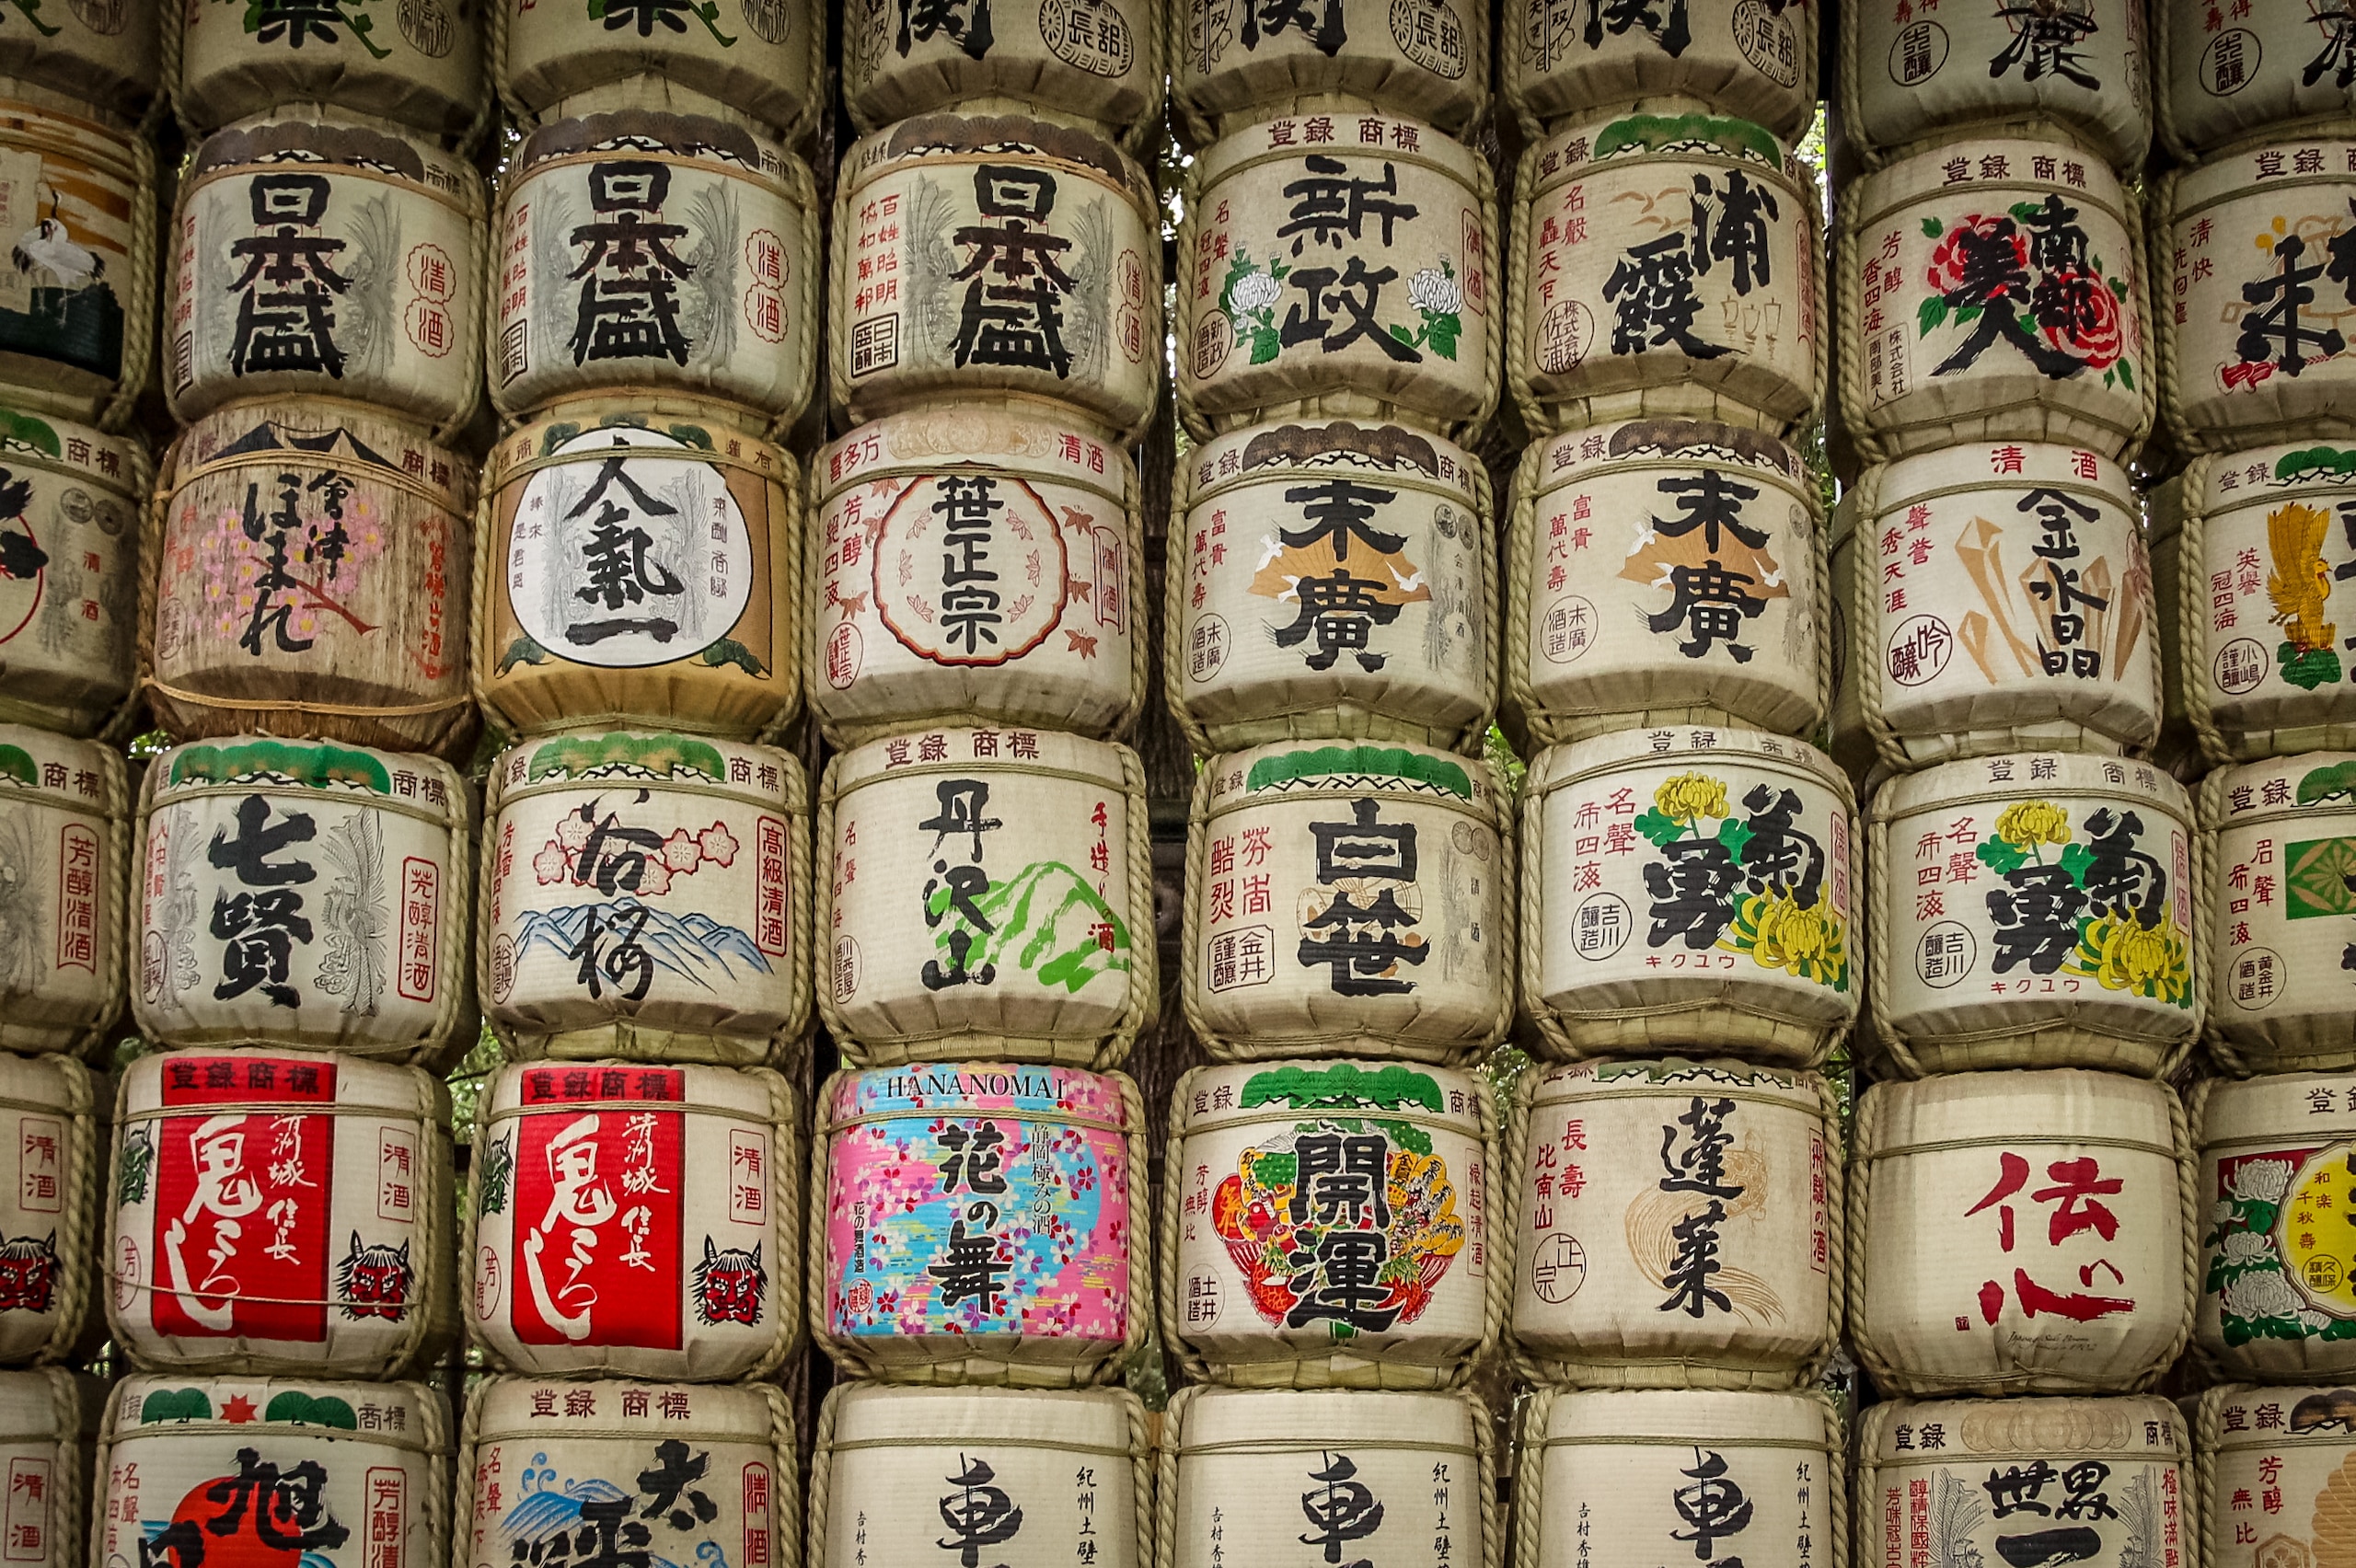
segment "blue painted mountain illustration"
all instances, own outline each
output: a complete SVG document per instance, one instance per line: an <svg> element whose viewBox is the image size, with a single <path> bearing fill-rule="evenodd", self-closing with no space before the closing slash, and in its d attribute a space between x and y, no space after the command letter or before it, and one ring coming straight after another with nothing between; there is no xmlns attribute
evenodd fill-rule
<svg viewBox="0 0 2356 1568"><path fill-rule="evenodd" d="M770 974L773 965L746 933L699 911L681 917L628 898L554 909L525 911L518 921L517 961L526 959L536 944L550 945L559 958L577 963L583 956L583 941L594 917L596 928L591 949L599 963L609 965L617 951L630 943L644 951L655 967L711 992L755 974ZM609 975L628 971L628 963L619 970L606 968Z"/></svg>

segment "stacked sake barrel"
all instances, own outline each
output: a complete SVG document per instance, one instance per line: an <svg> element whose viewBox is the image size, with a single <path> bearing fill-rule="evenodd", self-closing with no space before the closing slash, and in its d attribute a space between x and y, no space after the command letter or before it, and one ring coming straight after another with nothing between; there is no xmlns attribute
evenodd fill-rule
<svg viewBox="0 0 2356 1568"><path fill-rule="evenodd" d="M1528 1385L1515 1489L1522 1539L1537 1563L1573 1568L1604 1542L1708 1541L1707 1555L1837 1562L1843 1528L1845 1456L1838 1415L1814 1385L1839 1343L1845 1232L1841 1119L1823 1061L1856 1013L1862 988L1857 825L1849 783L1811 744L1830 707L1826 539L1816 484L1795 444L1821 404L1826 349L1819 181L1793 150L1817 102L1818 11L1708 1L1685 6L1538 14L1500 45L1504 95L1523 121L1508 289L1507 384L1531 437L1515 478L1504 650L1504 722L1530 761L1520 810L1522 1040L1539 1059L1519 1084L1506 1149L1503 1251L1514 1264L1505 1332L1513 1368Z"/></svg>

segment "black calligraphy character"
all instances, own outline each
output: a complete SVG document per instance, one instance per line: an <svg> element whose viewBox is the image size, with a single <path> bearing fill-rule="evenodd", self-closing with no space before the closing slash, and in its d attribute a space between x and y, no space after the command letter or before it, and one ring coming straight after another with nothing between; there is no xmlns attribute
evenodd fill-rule
<svg viewBox="0 0 2356 1568"><path fill-rule="evenodd" d="M1382 1525L1385 1508L1366 1484L1356 1480L1358 1469L1347 1455L1322 1450L1323 1467L1308 1473L1319 1484L1301 1495L1300 1505L1313 1533L1298 1538L1304 1544L1321 1548L1325 1563L1341 1564L1344 1546L1371 1535ZM1369 1568L1362 1558L1350 1568Z"/></svg>
<svg viewBox="0 0 2356 1568"><path fill-rule="evenodd" d="M575 364L603 359L666 358L683 365L690 348L679 320L678 283L691 276L695 266L681 259L671 247L689 233L685 225L660 221L672 174L668 164L635 159L593 164L587 180L593 220L573 227L569 243L586 251L567 277L582 281L571 348Z"/></svg>
<svg viewBox="0 0 2356 1568"><path fill-rule="evenodd" d="M1825 853L1814 836L1795 825L1803 804L1796 791L1757 784L1743 798L1749 832L1739 856L1750 894L1787 893L1800 908L1814 907L1820 893L1826 867Z"/></svg>
<svg viewBox="0 0 2356 1568"><path fill-rule="evenodd" d="M306 1459L283 1471L277 1464L262 1462L254 1449L238 1450L237 1473L207 1486L203 1497L220 1510L204 1524L211 1534L226 1539L239 1535L249 1512L257 1539L266 1548L283 1551L331 1551L345 1543L351 1531L328 1512L324 1495L328 1473L318 1462Z"/></svg>
<svg viewBox="0 0 2356 1568"><path fill-rule="evenodd" d="M1008 1184L1002 1170L1004 1133L996 1124L987 1123L972 1133L959 1124L943 1127L939 1140L951 1152L939 1163L944 1193L953 1193L962 1184L975 1193L1003 1195Z"/></svg>
<svg viewBox="0 0 2356 1568"><path fill-rule="evenodd" d="M572 816L591 828L573 863L572 881L576 885L592 886L609 898L618 891L633 894L641 893L650 858L662 854L664 836L655 829L622 826L618 812L600 818L595 813L601 798L593 798L577 808ZM648 791L640 790L637 801L643 805L650 798Z"/></svg>
<svg viewBox="0 0 2356 1568"><path fill-rule="evenodd" d="M603 17L606 29L613 32L634 27L640 39L652 38L658 24L670 32L684 34L687 30L685 17L693 16L722 48L733 48L737 40L720 32L714 20L719 7L710 0L699 4L694 0L604 0Z"/></svg>
<svg viewBox="0 0 2356 1568"><path fill-rule="evenodd" d="M1709 343L1694 336L1693 329L1703 306L1695 292L1696 269L1685 232L1675 232L1628 248L1604 283L1604 298L1616 302L1612 353L1636 353L1646 348L1676 348L1692 359L1713 359L1730 352L1727 346Z"/></svg>
<svg viewBox="0 0 2356 1568"><path fill-rule="evenodd" d="M676 1439L666 1439L655 1446L655 1467L641 1471L637 1479L639 1493L648 1500L639 1516L647 1520L663 1516L674 1530L692 1529L699 1521L708 1525L717 1518L718 1507L703 1490L692 1484L706 1479L710 1458L709 1451L690 1457L687 1445Z"/></svg>
<svg viewBox="0 0 2356 1568"><path fill-rule="evenodd" d="M1306 967L1330 966L1332 990L1345 996L1397 995L1413 991L1414 983L1395 974L1400 963L1420 965L1428 958L1428 945L1413 928L1419 918L1405 912L1393 889L1368 890L1335 886L1324 909L1305 919L1296 961ZM1417 877L1416 826L1379 822L1380 801L1363 797L1354 802L1351 820L1310 824L1318 860L1317 881L1324 885L1367 878L1412 884Z"/></svg>
<svg viewBox="0 0 2356 1568"><path fill-rule="evenodd" d="M1001 819L985 815L989 801L990 785L986 779L946 778L936 782L937 815L918 824L918 831L933 831L937 836L931 852L939 853L949 836L971 836L970 860L978 865L983 856L983 836L1004 825Z"/></svg>
<svg viewBox="0 0 2356 1568"><path fill-rule="evenodd" d="M1697 274L1707 275L1715 261L1731 262L1733 269L1733 286L1738 295L1747 297L1754 286L1772 282L1768 220L1781 216L1773 192L1755 184L1738 168L1727 173L1723 189L1714 184L1707 175L1696 175L1692 181L1692 219L1693 232L1692 268Z"/></svg>
<svg viewBox="0 0 2356 1568"><path fill-rule="evenodd" d="M1647 893L1651 899L1647 945L1657 949L1680 939L1689 951L1703 951L1716 944L1733 917L1731 895L1743 878L1728 846L1716 839L1678 838L1662 847L1664 859L1643 868Z"/></svg>
<svg viewBox="0 0 2356 1568"><path fill-rule="evenodd" d="M1380 1277L1390 1259L1390 1241L1385 1232L1338 1228L1319 1234L1313 1247L1299 1248L1287 1255L1288 1286L1297 1299L1285 1317L1288 1326L1299 1329L1321 1321L1332 1324L1336 1334L1388 1332L1395 1323L1404 1305L1381 1306L1391 1292Z"/></svg>
<svg viewBox="0 0 2356 1568"><path fill-rule="evenodd" d="M1403 548L1405 536L1379 531L1370 526L1378 508L1395 501L1398 492L1338 478L1287 489L1284 498L1288 504L1298 505L1311 525L1299 530L1279 529L1279 539L1289 548L1307 548L1322 541L1331 542L1336 560L1347 560L1353 540L1381 555Z"/></svg>
<svg viewBox="0 0 2356 1568"><path fill-rule="evenodd" d="M936 855L951 836L971 836L970 864L953 866L943 858L933 861L934 877L924 888L923 910L928 928L935 928L952 914L961 922L941 938L951 962L945 969L937 959L927 959L919 976L928 989L940 990L965 984L992 985L997 974L994 963L969 965L977 935L994 935L997 928L979 907L978 899L991 889L988 875L981 866L984 835L1003 826L1002 819L986 815L991 787L984 779L947 778L936 782L937 814L917 824L919 831L934 831Z"/></svg>
<svg viewBox="0 0 2356 1568"><path fill-rule="evenodd" d="M1001 1276L1012 1266L998 1255L999 1239L992 1229L1000 1216L997 1205L977 1199L968 1208L964 1216L953 1219L940 1260L927 1266L927 1273L938 1281L937 1302L944 1309L968 1299L976 1301L982 1314L998 1317L1003 1310L999 1298L1006 1289ZM977 1228L968 1231L969 1219Z"/></svg>
<svg viewBox="0 0 2356 1568"><path fill-rule="evenodd" d="M900 23L896 41L897 54L906 59L913 43L930 42L936 33L945 36L969 58L978 61L986 56L995 41L990 0L899 0Z"/></svg>
<svg viewBox="0 0 2356 1568"><path fill-rule="evenodd" d="M348 241L301 231L317 228L326 214L332 189L327 176L303 173L271 173L252 177L248 192L252 223L263 232L232 242L230 257L244 263L244 271L227 285L241 295L230 360L233 375L302 372L342 377L345 357L334 340L334 298L347 292L352 282L331 265Z"/></svg>
<svg viewBox="0 0 2356 1568"><path fill-rule="evenodd" d="M307 525L303 556L306 564L324 568L323 578L330 582L337 580L350 543L350 535L345 526L343 505L354 488L353 481L337 470L328 469L311 479L305 488L306 493L316 498L330 525L323 532L317 523Z"/></svg>
<svg viewBox="0 0 2356 1568"><path fill-rule="evenodd" d="M1639 27L1671 58L1680 58L1692 40L1686 0L1670 0L1665 19L1657 0L1588 0L1588 17L1583 36L1586 45L1591 49L1601 47L1607 28L1613 37L1623 36Z"/></svg>
<svg viewBox="0 0 2356 1568"><path fill-rule="evenodd" d="M1074 242L1045 231L1057 195L1056 178L1047 171L983 163L974 174L978 216L999 221L960 227L952 236L956 245L972 248L971 257L949 280L969 282L953 347L956 364L1002 365L1051 372L1059 379L1068 378L1072 358L1063 337L1061 302L1076 284L1057 259Z"/></svg>
<svg viewBox="0 0 2356 1568"><path fill-rule="evenodd" d="M0 573L14 581L28 582L35 581L50 559L29 532L0 528ZM30 478L18 478L6 467L0 467L0 519L21 521L33 498L34 483Z"/></svg>
<svg viewBox="0 0 2356 1568"><path fill-rule="evenodd" d="M989 476L945 476L936 481L938 498L930 510L943 521L941 623L944 640L953 647L962 644L967 655L975 655L985 642L994 648L999 643L997 628L1003 625L1000 594L994 586L1001 574L987 563L996 516L1005 505L995 494L998 479Z"/></svg>
<svg viewBox="0 0 2356 1568"><path fill-rule="evenodd" d="M2107 805L2089 814L2085 824L2091 859L2084 870L2082 883L2086 898L2096 912L2131 918L2147 930L2159 925L2167 897L2167 873L2155 857L2135 847L2144 825L2136 811L2115 811Z"/></svg>
<svg viewBox="0 0 2356 1568"><path fill-rule="evenodd" d="M1328 156L1311 154L1304 159L1305 176L1283 187L1282 194L1293 202L1288 221L1276 231L1278 239L1292 239L1291 254L1300 256L1305 244L1314 242L1339 250L1345 233L1353 243L1365 240L1364 225L1370 216L1380 222L1381 246L1392 246L1394 223L1416 218L1418 208L1397 201L1398 188L1394 165L1386 162L1380 181L1349 176L1349 165Z"/></svg>
<svg viewBox="0 0 2356 1568"><path fill-rule="evenodd" d="M2031 286L2020 228L2013 217L2005 214L1986 224L1958 227L1951 234L1958 281L1939 297L1951 311L1978 310L1972 331L1932 374L1946 375L1970 367L2000 338L2020 352L2040 373L2053 379L2067 378L2084 368L2084 361L2038 339L2018 317L2018 307L2031 303ZM2057 297L2057 308L2068 303Z"/></svg>
<svg viewBox="0 0 2356 1568"><path fill-rule="evenodd" d="M1689 1528L1670 1531L1672 1539L1692 1542L1697 1562L1713 1562L1718 1539L1740 1534L1752 1520L1753 1507L1739 1484L1727 1476L1728 1465L1719 1452L1694 1448L1695 1466L1680 1470L1693 1484L1677 1489L1672 1497L1676 1510ZM1740 1568L1740 1557L1718 1559L1717 1568Z"/></svg>
<svg viewBox="0 0 2356 1568"><path fill-rule="evenodd" d="M961 1568L977 1568L983 1548L1005 1544L1020 1531L1023 1521L1022 1508L1013 1504L1006 1492L990 1484L996 1479L993 1468L982 1459L971 1459L960 1453L961 1473L946 1479L956 1490L940 1499L937 1506L943 1523L956 1539L938 1540L939 1548L960 1555Z"/></svg>
<svg viewBox="0 0 2356 1568"><path fill-rule="evenodd" d="M633 1501L626 1497L589 1499L580 1505L581 1524L568 1541L569 1560L560 1555L543 1568L653 1568L652 1534L648 1526L629 1516Z"/></svg>
<svg viewBox="0 0 2356 1568"><path fill-rule="evenodd" d="M1292 28L1329 59L1336 55L1346 41L1346 29L1342 0L1323 0L1321 13L1313 21L1310 15L1311 0L1242 0L1242 17L1239 37L1246 49L1255 51L1264 35L1271 39Z"/></svg>
<svg viewBox="0 0 2356 1568"><path fill-rule="evenodd" d="M1314 342L1326 353L1336 352L1363 339L1377 346L1388 358L1400 363L1422 363L1423 355L1413 344L1385 329L1376 317L1381 289L1398 278L1396 268L1367 269L1362 259L1353 254L1340 273L1330 268L1295 268L1287 280L1308 295L1307 303L1288 306L1287 317L1279 331L1280 341L1286 348ZM1340 321L1328 313L1339 311L1349 319Z"/></svg>
<svg viewBox="0 0 2356 1568"><path fill-rule="evenodd" d="M268 797L252 793L241 799L236 811L237 836L232 840L226 829L216 829L207 851L209 863L215 869L231 871L247 887L271 887L307 883L316 878L316 868L300 859L277 863L267 859L292 845L309 842L316 836L315 820L310 813L289 812L277 826L268 825L272 808Z"/></svg>
<svg viewBox="0 0 2356 1568"><path fill-rule="evenodd" d="M1309 824L1317 857L1317 882L1331 882L1348 877L1380 877L1411 883L1416 879L1418 865L1416 824L1379 822L1380 801L1369 796L1354 801L1350 821L1314 823Z"/></svg>
<svg viewBox="0 0 2356 1568"><path fill-rule="evenodd" d="M2040 640L2038 646L2041 665L2047 674L2058 676L2066 674L2089 678L2101 675L2102 649L2087 643L2085 610L2107 611L2110 600L2082 588L2079 570L2065 563L2077 559L2082 552L2073 530L2078 523L2096 521L2099 509L2068 493L2047 487L2034 487L2016 504L2016 510L2037 515L2042 536L2032 548L2039 574L2027 580L2027 591L2046 606L2051 645Z"/></svg>
<svg viewBox="0 0 2356 1568"><path fill-rule="evenodd" d="M1758 488L1735 482L1715 469L1699 475L1662 478L1656 490L1676 499L1680 513L1673 518L1652 517L1653 533L1664 538L1682 538L1701 529L1709 558L1702 568L1679 563L1669 570L1673 602L1664 612L1646 617L1651 630L1665 633L1683 624L1691 635L1677 647L1685 657L1699 659L1722 641L1737 663L1748 663L1755 651L1737 640L1744 620L1761 616L1767 601L1750 590L1760 585L1750 574L1728 570L1720 561L1723 534L1755 550L1764 548L1768 538L1764 531L1749 528L1739 520L1742 504L1758 497Z"/></svg>
<svg viewBox="0 0 2356 1568"><path fill-rule="evenodd" d="M2050 1462L2040 1458L2026 1467L2015 1464L2001 1472L1992 1468L1982 1486L1990 1500L1992 1518L2002 1519L2020 1512L2031 1512L2050 1516L2052 1506L2039 1500L2046 1486L2059 1478L2059 1473Z"/></svg>
<svg viewBox="0 0 2356 1568"><path fill-rule="evenodd" d="M1663 1128L1660 1159L1665 1173L1657 1187L1662 1192L1690 1192L1727 1199L1737 1198L1747 1189L1726 1181L1726 1154L1735 1141L1725 1122L1735 1113L1736 1102L1726 1098L1713 1101L1692 1096L1687 1111ZM1677 1149L1679 1126L1686 1129L1687 1146Z"/></svg>
<svg viewBox="0 0 2356 1568"><path fill-rule="evenodd" d="M2111 1504L2104 1488L2110 1472L2110 1467L2099 1461L2085 1458L2071 1466L2060 1477L2067 1493L2053 1516L2058 1518L2116 1519L2120 1516Z"/></svg>
<svg viewBox="0 0 2356 1568"><path fill-rule="evenodd" d="M1710 1308L1730 1312L1732 1300L1710 1281L1724 1266L1719 1261L1720 1228L1727 1214L1722 1202L1713 1197L1701 1208L1680 1218L1670 1228L1678 1250L1659 1283L1670 1295L1657 1305L1657 1311L1681 1311L1699 1320Z"/></svg>
<svg viewBox="0 0 2356 1568"><path fill-rule="evenodd" d="M248 483L240 525L242 533L251 543L267 545L267 553L254 558L259 568L252 585L253 603L238 645L256 658L263 654L266 628L277 650L291 653L307 651L317 640L294 637L290 626L297 605L292 601L281 601L277 595L305 586L290 571L289 536L303 526L299 507L302 488L299 475L290 471L278 474L279 505L266 514L260 506L258 483Z"/></svg>
<svg viewBox="0 0 2356 1568"><path fill-rule="evenodd" d="M592 1000L601 997L604 984L612 984L618 996L635 1002L645 998L655 973L653 960L640 940L653 912L635 902L618 905L610 924L600 908L590 906L582 911L582 934L562 956L577 962L576 983L585 986ZM609 950L603 945L607 935L617 940Z"/></svg>
<svg viewBox="0 0 2356 1568"><path fill-rule="evenodd" d="M2086 909L2087 896L2062 865L2030 863L2001 874L2004 885L1987 894L1987 905L1994 928L1994 973L2001 975L2026 963L2033 974L2052 975L2076 946L2078 920Z"/></svg>
<svg viewBox="0 0 2356 1568"><path fill-rule="evenodd" d="M225 942L223 954L224 976L213 992L216 999L228 1001L257 988L274 1007L299 1008L300 993L288 983L292 945L313 941L312 923L299 913L304 905L303 895L283 888L228 894L218 891L209 928L213 936Z"/></svg>
<svg viewBox="0 0 2356 1568"><path fill-rule="evenodd" d="M2343 90L2356 85L2356 9L2342 0L2310 0L2309 19L2328 29L2324 49L2304 66L2302 75L2303 86L2313 86L2327 73L2334 75L2336 86Z"/></svg>
<svg viewBox="0 0 2356 1568"><path fill-rule="evenodd" d="M2024 83L2033 83L2051 75L2091 92L2100 92L2100 79L2085 67L2085 52L2077 47L2099 29L2091 10L2054 5L2051 0L2008 0L1995 13L2012 30L2012 40L1990 63L1989 75L1992 79L2004 78L2017 64Z"/></svg>
<svg viewBox="0 0 2356 1568"><path fill-rule="evenodd" d="M1301 1134L1296 1142L1296 1182L1288 1205L1288 1217L1298 1227L1314 1218L1316 1225L1362 1227L1369 1215L1376 1229L1387 1229L1392 1220L1387 1191L1390 1148L1386 1136L1324 1132Z"/></svg>
<svg viewBox="0 0 2356 1568"><path fill-rule="evenodd" d="M582 518L594 505L597 510L583 549L583 568L587 585L572 592L576 600L611 611L642 604L648 596L669 597L685 594L685 583L659 560L649 556L655 541L644 527L634 525L637 516L676 517L678 508L651 495L629 475L627 450L618 450L602 462L595 482L565 514L567 522ZM614 617L567 626L565 640L578 646L591 645L614 636L639 631L664 644L679 630L676 621L662 617ZM606 494L618 484L632 505L625 508Z"/></svg>
<svg viewBox="0 0 2356 1568"><path fill-rule="evenodd" d="M1315 633L1315 650L1303 655L1306 667L1322 672L1332 668L1345 651L1351 652L1361 668L1370 673L1383 669L1389 656L1370 651L1371 628L1394 623L1403 608L1401 603L1380 596L1389 584L1373 578L1358 576L1343 566L1329 573L1304 575L1296 581L1294 591L1299 607L1294 622L1273 632L1276 645L1286 648L1299 646Z"/></svg>
<svg viewBox="0 0 2356 1568"><path fill-rule="evenodd" d="M2278 270L2265 278L2241 285L2244 301L2254 307L2241 318L2235 351L2243 363L2271 363L2287 375L2299 376L2310 361L2306 351L2312 347L2318 361L2338 354L2347 346L2344 335L2335 328L2317 329L2302 324L2301 307L2316 303L2315 280L2324 275L2325 263L2301 266L2307 244L2294 233L2276 238L2271 252Z"/></svg>

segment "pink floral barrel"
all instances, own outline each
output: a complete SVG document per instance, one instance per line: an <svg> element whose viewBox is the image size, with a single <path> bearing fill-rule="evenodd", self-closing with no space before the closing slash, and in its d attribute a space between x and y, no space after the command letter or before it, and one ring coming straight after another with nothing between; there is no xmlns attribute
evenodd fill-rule
<svg viewBox="0 0 2356 1568"><path fill-rule="evenodd" d="M1132 1205L1132 1172L1143 1170L1139 1090L1128 1077L1050 1066L985 1063L907 1066L837 1074L822 1090L819 1145L826 1207L813 1235L814 1335L837 1363L869 1375L912 1382L999 1382L1036 1388L1090 1383L1112 1376L1144 1333L1146 1258Z"/></svg>

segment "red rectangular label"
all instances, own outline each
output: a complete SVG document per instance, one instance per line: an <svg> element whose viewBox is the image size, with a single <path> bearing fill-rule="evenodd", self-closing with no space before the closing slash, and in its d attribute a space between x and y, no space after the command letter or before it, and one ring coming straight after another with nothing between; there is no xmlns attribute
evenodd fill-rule
<svg viewBox="0 0 2356 1568"><path fill-rule="evenodd" d="M745 1568L768 1568L771 1561L770 1470L768 1465L749 1461L744 1468L744 1501L745 1536L743 1562Z"/></svg>
<svg viewBox="0 0 2356 1568"><path fill-rule="evenodd" d="M676 1111L590 1110L575 1115L558 1109L521 1118L515 1156L514 1330L523 1343L677 1348L682 1334L681 1208L684 1115ZM632 1070L611 1077L673 1078L670 1096L614 1095L614 1100L676 1098L677 1074ZM607 1077L555 1070L532 1077Z"/></svg>
<svg viewBox="0 0 2356 1568"><path fill-rule="evenodd" d="M365 1568L402 1568L406 1528L406 1472L395 1467L371 1467L366 1472L367 1538L364 1557Z"/></svg>
<svg viewBox="0 0 2356 1568"><path fill-rule="evenodd" d="M397 984L399 995L406 998L429 1003L435 998L438 964L438 928L441 869L430 860L413 857L404 859L402 878L402 917Z"/></svg>
<svg viewBox="0 0 2356 1568"><path fill-rule="evenodd" d="M86 825L69 823L61 831L61 856L57 964L60 968L79 967L95 974L97 899L99 887L99 843L97 834Z"/></svg>
<svg viewBox="0 0 2356 1568"><path fill-rule="evenodd" d="M167 1058L162 1065L162 1097L165 1106L198 1105L271 1100L326 1104L335 1101L336 1071L333 1061L298 1061L272 1058L187 1055Z"/></svg>
<svg viewBox="0 0 2356 1568"><path fill-rule="evenodd" d="M679 1103L684 1098L684 1073L677 1069L646 1068L537 1068L525 1074L523 1089L524 1105L611 1101Z"/></svg>
<svg viewBox="0 0 2356 1568"><path fill-rule="evenodd" d="M228 1113L166 1118L160 1123L158 1194L155 1220L156 1284L153 1297L153 1325L167 1336L244 1335L278 1341L323 1342L327 1330L328 1212L334 1161L334 1118L329 1114ZM298 1070L332 1082L332 1071L303 1064Z"/></svg>
<svg viewBox="0 0 2356 1568"><path fill-rule="evenodd" d="M756 945L766 953L782 956L787 952L789 933L788 866L788 843L785 822L779 818L763 814L756 822L758 905L756 915Z"/></svg>

